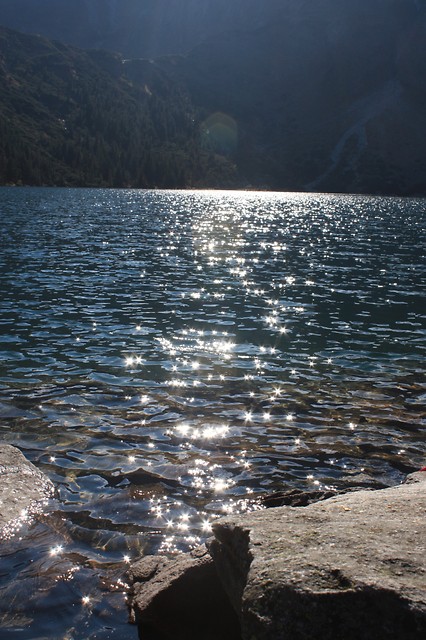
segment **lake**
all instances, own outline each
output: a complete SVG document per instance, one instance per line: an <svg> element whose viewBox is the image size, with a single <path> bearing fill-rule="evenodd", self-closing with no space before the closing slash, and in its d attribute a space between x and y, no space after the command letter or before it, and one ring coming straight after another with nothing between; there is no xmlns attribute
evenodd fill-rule
<svg viewBox="0 0 426 640"><path fill-rule="evenodd" d="M127 564L142 554L174 553L194 547L208 536L212 521L220 515L259 508L258 497L284 489L342 488L349 485L382 486L401 482L406 474L425 465L425 259L426 199L412 199L308 194L31 188L1 188L0 442L15 445L57 485L58 497L39 521L0 543L0 636L2 640L137 639L136 628L126 624L125 575Z"/></svg>

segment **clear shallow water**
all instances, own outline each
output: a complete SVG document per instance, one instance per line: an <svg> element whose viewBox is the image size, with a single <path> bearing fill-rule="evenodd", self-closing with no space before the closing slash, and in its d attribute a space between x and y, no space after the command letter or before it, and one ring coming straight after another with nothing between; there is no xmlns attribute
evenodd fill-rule
<svg viewBox="0 0 426 640"><path fill-rule="evenodd" d="M342 487L350 481L393 484L425 463L426 441L424 434L425 398L425 200L345 196L224 192L164 192L45 189L1 189L0 194L1 235L0 268L0 441L16 445L58 486L58 499L41 521L22 529L20 536L0 543L0 637L26 639L137 638L136 629L126 624L123 575L128 562L141 554L188 549L205 537L215 516L255 508L257 496L286 488Z"/></svg>

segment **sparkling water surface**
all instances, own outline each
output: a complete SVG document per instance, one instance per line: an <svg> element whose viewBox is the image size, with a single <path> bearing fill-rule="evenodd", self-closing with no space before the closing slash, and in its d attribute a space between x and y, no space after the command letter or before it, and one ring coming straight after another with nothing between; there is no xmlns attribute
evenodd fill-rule
<svg viewBox="0 0 426 640"><path fill-rule="evenodd" d="M29 188L3 188L0 192L1 237L0 268L0 441L18 446L55 484L59 494L39 521L24 525L18 535L0 541L0 639L30 640L137 639L137 630L126 623L125 574L127 564L142 554L180 552L204 540L215 517L257 508L259 496L289 488L341 487L358 483L374 486L399 483L407 473L425 465L425 255L425 200L336 195Z"/></svg>

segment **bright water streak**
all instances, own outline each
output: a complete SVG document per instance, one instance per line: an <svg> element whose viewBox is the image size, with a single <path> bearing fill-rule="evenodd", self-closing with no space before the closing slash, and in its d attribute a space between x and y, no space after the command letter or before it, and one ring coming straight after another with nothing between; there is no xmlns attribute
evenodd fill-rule
<svg viewBox="0 0 426 640"><path fill-rule="evenodd" d="M47 638L137 638L135 629L126 625L124 572L128 562L140 554L182 551L208 536L211 522L219 515L255 508L257 497L275 490L399 482L405 474L424 464L425 440L422 430L425 403L424 260L425 201L347 196L221 192L164 192L44 189L1 189L0 441L16 445L57 484L59 497L45 518L0 545L0 632L1 640Z"/></svg>

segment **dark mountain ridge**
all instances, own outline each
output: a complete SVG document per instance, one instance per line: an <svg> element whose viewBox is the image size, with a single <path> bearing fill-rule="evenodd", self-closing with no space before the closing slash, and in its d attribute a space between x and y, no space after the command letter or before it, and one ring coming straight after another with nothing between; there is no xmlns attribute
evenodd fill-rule
<svg viewBox="0 0 426 640"><path fill-rule="evenodd" d="M186 52L207 39L229 30L250 30L267 24L282 14L287 0L239 0L0 0L0 23L23 32L40 34L83 48L101 48L118 51L128 57L145 57Z"/></svg>
<svg viewBox="0 0 426 640"><path fill-rule="evenodd" d="M125 62L117 55L98 52L78 52L110 84L109 88L87 81L79 104L103 103L95 112L104 118L103 110L121 112L123 140L129 140L118 154L104 153L108 159L132 157L132 163L148 167L150 155L140 161L132 140L137 139L139 149L161 148L174 156L173 174L179 174L179 157L192 158L178 180L166 178L167 162L163 165L163 186L248 186L277 189L410 194L426 195L426 158L424 150L426 134L426 4L410 0L265 0L264 4L253 0L138 0L75 0L75 26L96 28L103 43L113 47L117 33L121 32ZM15 19L29 22L24 7L38 8L38 23L35 19L32 27L64 28L64 17L71 6L68 0L34 0L15 0ZM139 50L149 52L154 32L157 50L183 50L191 40L193 48L185 54L169 55L149 60L128 60L128 54L138 42ZM110 126L98 127L93 114L85 120L89 137L110 148ZM19 83L20 74L31 73L34 83L44 68L24 62L10 74ZM165 127L154 126L161 112L177 124ZM16 92L4 113L10 118L20 99ZM140 122L128 106L136 102L144 114ZM66 96L72 85L63 83L56 93ZM77 56L76 50L62 46L62 55ZM10 0L0 0L0 8L12 10ZM140 184L124 178L112 184ZM103 173L104 184L111 184L110 173ZM36 130L40 119L34 115L31 126ZM32 99L37 101L37 89L33 85ZM89 23L80 18L91 11ZM54 136L65 133L56 125ZM17 122L15 112L10 123Z"/></svg>
<svg viewBox="0 0 426 640"><path fill-rule="evenodd" d="M238 167L250 182L260 182L276 189L317 190L411 194L426 192L426 159L423 142L426 135L426 46L426 20L413 3L379 0L337 3L333 0L320 0L316 3L305 2L303 11L298 3L289 3L285 21L273 23L253 31L238 34L228 33L198 46L183 59L190 94L196 105L207 109L223 111L234 118L239 127Z"/></svg>
<svg viewBox="0 0 426 640"><path fill-rule="evenodd" d="M234 185L235 171L230 162L203 149L194 107L183 89L163 72L146 61L125 64L117 54L100 51L84 51L37 36L29 36L0 27L0 184L17 183L37 185L167 187ZM137 78L131 69L137 66Z"/></svg>

